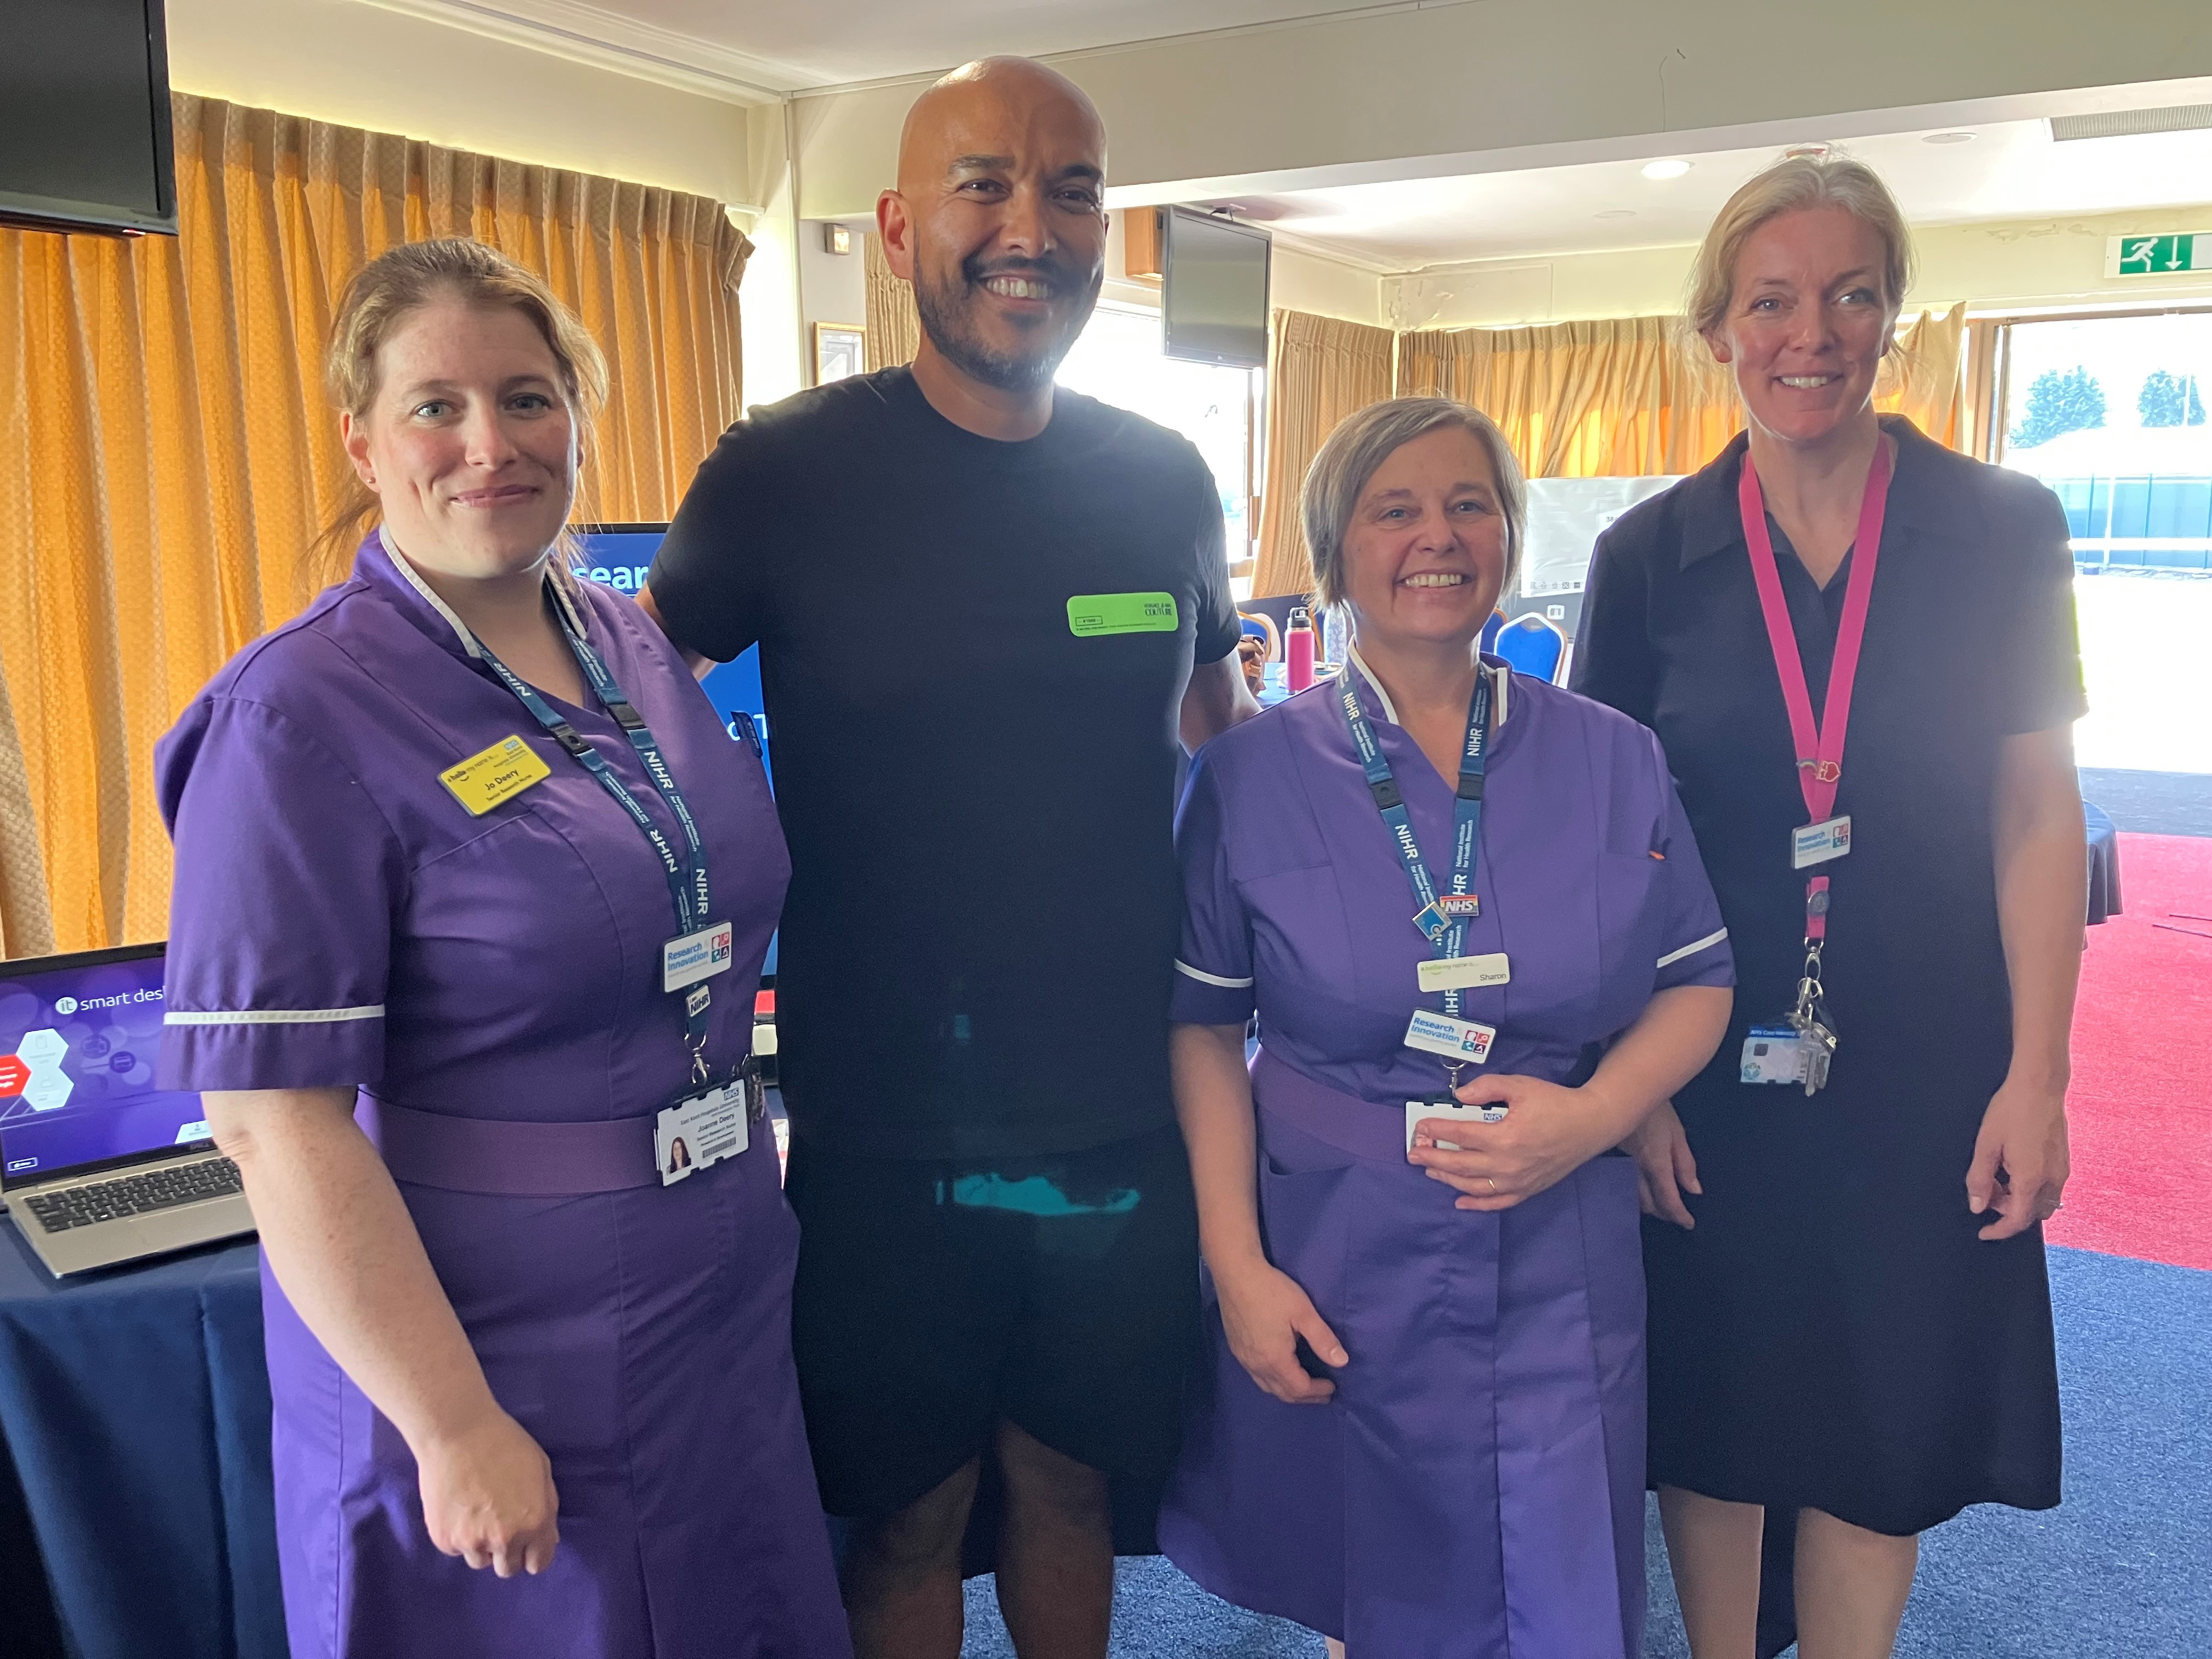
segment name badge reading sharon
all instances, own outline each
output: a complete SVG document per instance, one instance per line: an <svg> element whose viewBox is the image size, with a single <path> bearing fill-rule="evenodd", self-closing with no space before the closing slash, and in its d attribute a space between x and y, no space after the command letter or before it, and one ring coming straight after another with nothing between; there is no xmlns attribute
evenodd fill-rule
<svg viewBox="0 0 2212 1659"><path fill-rule="evenodd" d="M1403 1040L1406 1046L1439 1055L1453 1060L1478 1065L1484 1064L1497 1034L1497 1028L1425 1010L1414 1011Z"/></svg>
<svg viewBox="0 0 2212 1659"><path fill-rule="evenodd" d="M1071 632L1079 638L1151 632L1174 632L1180 627L1180 616L1175 595L1164 592L1073 596L1066 601L1066 611Z"/></svg>
<svg viewBox="0 0 2212 1659"><path fill-rule="evenodd" d="M550 767L518 735L513 735L439 774L441 781L471 816L480 816L550 775Z"/></svg>
<svg viewBox="0 0 2212 1659"><path fill-rule="evenodd" d="M1850 818L1847 814L1793 830L1791 838L1793 868L1802 869L1847 855L1850 850Z"/></svg>
<svg viewBox="0 0 2212 1659"><path fill-rule="evenodd" d="M1425 993L1498 986L1510 982L1510 958L1503 952L1483 955L1425 960L1417 964L1419 988Z"/></svg>

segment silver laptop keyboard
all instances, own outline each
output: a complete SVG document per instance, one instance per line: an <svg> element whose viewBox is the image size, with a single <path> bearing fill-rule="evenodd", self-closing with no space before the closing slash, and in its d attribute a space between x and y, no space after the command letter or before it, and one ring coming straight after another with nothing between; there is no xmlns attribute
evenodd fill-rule
<svg viewBox="0 0 2212 1659"><path fill-rule="evenodd" d="M232 1159L219 1158L29 1196L20 1202L48 1233L148 1213L242 1192L239 1170Z"/></svg>

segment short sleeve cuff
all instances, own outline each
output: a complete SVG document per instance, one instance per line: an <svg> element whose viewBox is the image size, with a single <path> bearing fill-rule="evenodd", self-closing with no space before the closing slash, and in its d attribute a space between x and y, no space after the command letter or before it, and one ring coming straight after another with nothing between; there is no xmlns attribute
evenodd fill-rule
<svg viewBox="0 0 2212 1659"><path fill-rule="evenodd" d="M1662 990L1686 986L1732 988L1736 982L1728 933L1724 927L1706 936L1686 941L1658 959L1655 988Z"/></svg>
<svg viewBox="0 0 2212 1659"><path fill-rule="evenodd" d="M161 1087L181 1091L237 1091L368 1085L381 1080L386 1039L384 1010L380 1005L345 1008L198 1013L171 1009L165 1017L156 1077Z"/></svg>
<svg viewBox="0 0 2212 1659"><path fill-rule="evenodd" d="M1224 1026L1246 1023L1255 1010L1255 1000L1252 978L1217 975L1192 966L1179 958L1176 962L1176 980L1170 1000L1170 1018L1175 1024Z"/></svg>

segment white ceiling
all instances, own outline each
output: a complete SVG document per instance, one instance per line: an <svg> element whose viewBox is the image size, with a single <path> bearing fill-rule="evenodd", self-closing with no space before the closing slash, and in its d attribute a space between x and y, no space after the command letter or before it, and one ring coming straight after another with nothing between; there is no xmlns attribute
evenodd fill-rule
<svg viewBox="0 0 2212 1659"><path fill-rule="evenodd" d="M775 91L793 91L856 82L936 73L986 54L1041 55L1375 9L1401 9L1404 0L367 0L371 3L504 33L509 22L539 33L546 42L598 43L673 66L687 64Z"/></svg>
<svg viewBox="0 0 2212 1659"><path fill-rule="evenodd" d="M1680 155L1694 164L1685 176L1662 181L1642 177L1643 159L1229 198L1244 216L1370 261L1401 270L1468 261L1685 244L1697 241L1729 194L1780 153L1778 147ZM2212 131L2054 143L2044 120L1977 125L1968 143L1929 143L1923 132L1859 138L1841 147L1881 172L1915 225L2039 218L2212 201ZM1809 128L1800 142L1820 142L1822 134Z"/></svg>

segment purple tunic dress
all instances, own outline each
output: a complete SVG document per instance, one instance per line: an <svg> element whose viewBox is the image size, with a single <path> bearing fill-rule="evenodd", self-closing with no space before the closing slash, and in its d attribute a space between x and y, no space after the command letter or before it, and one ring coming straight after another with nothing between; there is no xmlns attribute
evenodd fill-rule
<svg viewBox="0 0 2212 1659"><path fill-rule="evenodd" d="M177 856L161 1082L167 1088L228 1090L360 1085L366 1122L389 1105L436 1117L495 1161L565 1135L641 1143L651 1181L651 1119L685 1081L683 1013L659 988L659 950L675 922L662 866L638 828L477 660L460 625L371 536L349 580L235 657L189 708L155 757ZM678 1182L510 1196L419 1168L398 1188L496 1397L549 1454L559 1496L560 1550L545 1574L505 1580L436 1553L425 1530L410 1452L306 1328L263 1266L281 1565L294 1659L465 1653L477 1659L839 1658L850 1653L800 1419L788 1334L797 1227L781 1195L774 1139L757 1127L748 1152ZM734 925L732 969L715 980L708 1054L726 1066L748 1050L754 985L787 878L787 859L758 760L729 737L670 645L628 600L586 586L577 618L658 738L702 831L717 916ZM474 817L441 782L440 773L515 733L550 768L544 780ZM677 837L633 748L605 710L555 704Z"/></svg>
<svg viewBox="0 0 2212 1659"><path fill-rule="evenodd" d="M1333 689L1323 687L1234 729L1208 745L1194 766L1178 829L1188 913L1172 1017L1181 1024L1233 1024L1258 1012L1264 1048L1254 1067L1261 1229L1271 1261L1304 1286L1350 1354L1328 1405L1291 1406L1263 1394L1230 1352L1208 1285L1212 1358L1159 1530L1167 1553L1207 1589L1346 1640L1355 1657L1619 1659L1643 1652L1644 1437L1644 1298L1635 1168L1626 1157L1599 1156L1534 1200L1495 1215L1454 1209L1455 1192L1405 1160L1404 1103L1445 1085L1442 1061L1401 1043L1419 994L1416 963L1431 956L1402 864L1364 781ZM1498 1029L1488 1070L1577 1084L1659 988L1733 982L1726 934L1656 739L1613 711L1492 665L1498 692L1467 954L1507 953L1510 983L1465 992L1464 1015ZM1449 854L1453 791L1399 725L1387 699L1363 674L1362 696L1434 874Z"/></svg>

